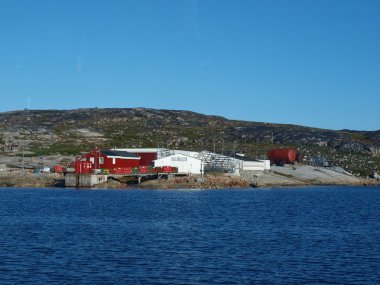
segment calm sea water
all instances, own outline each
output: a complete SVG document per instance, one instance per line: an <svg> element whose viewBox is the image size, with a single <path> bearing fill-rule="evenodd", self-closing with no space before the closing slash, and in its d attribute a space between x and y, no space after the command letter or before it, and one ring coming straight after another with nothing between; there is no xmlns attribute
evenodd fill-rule
<svg viewBox="0 0 380 285"><path fill-rule="evenodd" d="M11 189L0 189L0 284L256 284L311 284L371 284L380 283L380 187L324 187L322 188L254 190L181 190L175 191L123 190Z"/></svg>

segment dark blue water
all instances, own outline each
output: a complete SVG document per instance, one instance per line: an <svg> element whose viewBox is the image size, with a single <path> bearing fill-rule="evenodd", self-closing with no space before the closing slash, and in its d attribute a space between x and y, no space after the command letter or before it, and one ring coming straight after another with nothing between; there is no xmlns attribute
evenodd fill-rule
<svg viewBox="0 0 380 285"><path fill-rule="evenodd" d="M261 283L300 284L304 283L353 284L371 284L380 283L380 187L326 187L322 188L255 190L185 190L175 191L123 190L5 189L0 189L0 284L213 284L248 284Z"/></svg>

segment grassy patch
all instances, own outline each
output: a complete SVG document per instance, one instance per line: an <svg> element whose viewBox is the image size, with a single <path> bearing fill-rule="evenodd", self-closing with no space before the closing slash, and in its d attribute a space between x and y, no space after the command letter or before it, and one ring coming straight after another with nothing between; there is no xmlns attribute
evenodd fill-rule
<svg viewBox="0 0 380 285"><path fill-rule="evenodd" d="M25 155L26 157L31 156L37 156L52 155L56 154L67 155L76 155L78 154L85 149L87 149L82 146L78 146L69 144L54 144L49 147L44 148L35 146L32 146L29 151L34 153L32 154Z"/></svg>

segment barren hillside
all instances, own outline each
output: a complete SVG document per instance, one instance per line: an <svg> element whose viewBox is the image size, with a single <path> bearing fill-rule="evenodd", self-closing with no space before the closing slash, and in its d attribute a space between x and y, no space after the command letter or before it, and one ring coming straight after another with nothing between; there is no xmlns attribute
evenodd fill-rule
<svg viewBox="0 0 380 285"><path fill-rule="evenodd" d="M330 165L340 166L355 174L368 175L372 170L380 168L380 131L359 131L345 130L337 131L299 126L230 120L217 116L210 116L187 111L146 109L142 108L126 109L95 109L59 110L29 110L0 113L0 153L8 155L40 156L49 154L74 155L98 145L104 148L115 147L165 147L178 149L201 150L205 149L226 154L244 152L248 158L265 158L268 149L275 147L290 146L302 149L305 156L306 161L316 157L325 157Z"/></svg>

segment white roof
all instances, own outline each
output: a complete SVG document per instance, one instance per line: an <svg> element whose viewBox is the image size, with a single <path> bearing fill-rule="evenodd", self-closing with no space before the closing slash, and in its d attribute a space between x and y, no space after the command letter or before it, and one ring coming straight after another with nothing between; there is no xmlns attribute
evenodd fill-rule
<svg viewBox="0 0 380 285"><path fill-rule="evenodd" d="M180 154L191 157L197 157L199 154L199 152L192 151L182 150L173 150L173 152L172 150L173 154Z"/></svg>
<svg viewBox="0 0 380 285"><path fill-rule="evenodd" d="M168 159L168 158L181 156L182 157L187 157L191 159L201 161L200 159L187 155L179 153L175 154L172 154L172 155L161 158L154 160L155 161Z"/></svg>
<svg viewBox="0 0 380 285"><path fill-rule="evenodd" d="M162 151L163 151L167 150L163 148L114 148L111 150L124 151L132 153L154 153Z"/></svg>

